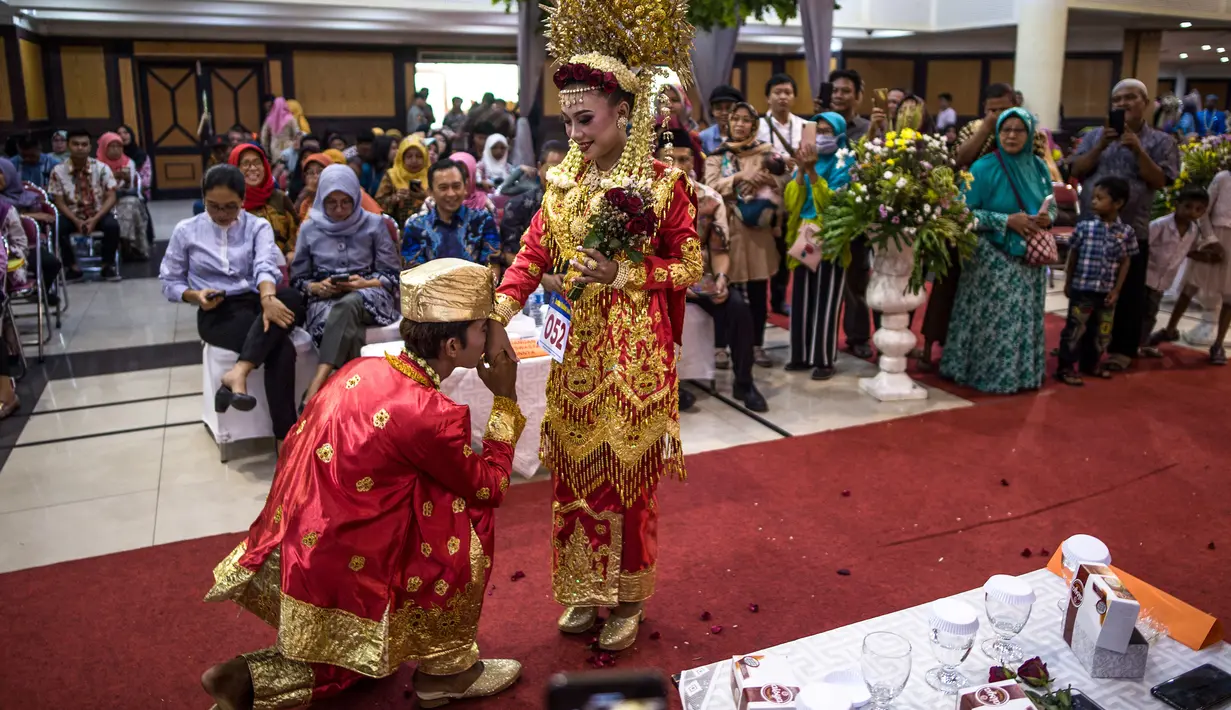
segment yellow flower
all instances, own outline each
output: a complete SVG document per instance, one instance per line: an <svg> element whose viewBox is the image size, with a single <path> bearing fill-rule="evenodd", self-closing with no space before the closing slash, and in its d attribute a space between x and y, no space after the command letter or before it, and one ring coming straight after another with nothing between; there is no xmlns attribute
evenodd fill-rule
<svg viewBox="0 0 1231 710"><path fill-rule="evenodd" d="M903 129L901 133L902 137L908 140L914 140L917 136L916 132L908 127Z"/></svg>
<svg viewBox="0 0 1231 710"><path fill-rule="evenodd" d="M891 131L886 134L885 138L887 142L891 143L897 136L896 132Z"/></svg>
<svg viewBox="0 0 1231 710"><path fill-rule="evenodd" d="M895 165L896 160L891 158L887 160L887 164L891 166Z"/></svg>

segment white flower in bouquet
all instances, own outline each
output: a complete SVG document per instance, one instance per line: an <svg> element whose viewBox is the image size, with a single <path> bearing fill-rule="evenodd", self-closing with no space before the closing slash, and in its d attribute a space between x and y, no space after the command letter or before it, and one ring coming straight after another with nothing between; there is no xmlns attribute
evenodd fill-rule
<svg viewBox="0 0 1231 710"><path fill-rule="evenodd" d="M884 180L888 180L892 179L893 175L892 171L890 171L886 170L883 175Z"/></svg>
<svg viewBox="0 0 1231 710"><path fill-rule="evenodd" d="M930 215L932 211L932 208L930 204L925 203L922 208L924 213L924 214L928 214Z"/></svg>
<svg viewBox="0 0 1231 710"><path fill-rule="evenodd" d="M894 185L899 189L905 188L907 184L907 181L905 177L900 177Z"/></svg>
<svg viewBox="0 0 1231 710"><path fill-rule="evenodd" d="M860 203L860 205L863 201L863 198L857 195L854 199L855 203Z"/></svg>

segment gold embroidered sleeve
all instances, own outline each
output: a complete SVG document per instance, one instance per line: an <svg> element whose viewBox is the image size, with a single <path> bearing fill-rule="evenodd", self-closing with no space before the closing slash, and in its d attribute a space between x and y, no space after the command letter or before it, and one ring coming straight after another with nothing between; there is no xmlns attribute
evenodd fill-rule
<svg viewBox="0 0 1231 710"><path fill-rule="evenodd" d="M494 400L492 410L484 436L485 440L497 441L515 446L523 431L526 420L517 403L512 399L496 396Z"/></svg>
<svg viewBox="0 0 1231 710"><path fill-rule="evenodd" d="M522 304L518 303L514 298L504 294L497 294L495 298L495 305L492 312L489 317L490 319L498 322L502 325L507 325L512 318L522 309Z"/></svg>

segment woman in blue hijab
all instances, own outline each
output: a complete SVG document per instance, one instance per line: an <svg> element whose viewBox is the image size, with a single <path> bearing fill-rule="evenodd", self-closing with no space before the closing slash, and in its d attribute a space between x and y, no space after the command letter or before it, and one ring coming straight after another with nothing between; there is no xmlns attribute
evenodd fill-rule
<svg viewBox="0 0 1231 710"><path fill-rule="evenodd" d="M1007 394L1040 387L1045 374L1044 320L1046 288L1044 267L1026 264L1026 236L1050 226L1050 215L1037 216L1052 188L1047 166L1029 147L1036 128L1031 114L1017 107L1002 112L997 122L996 150L976 161L970 170L974 178L964 197L978 220L978 243L973 257L963 268L940 369L942 376L984 392Z"/></svg>
<svg viewBox="0 0 1231 710"><path fill-rule="evenodd" d="M812 370L812 379L823 380L833 376L837 347L838 310L842 302L845 275L842 265L822 260L815 271L788 255L788 265L794 272L790 320L791 356L786 371ZM851 158L844 160L837 153L847 146L846 123L842 115L827 111L811 118L817 125L816 145L801 145L798 154L799 166L794 180L785 187L784 205L788 215L786 239L788 248L798 239L801 228L820 230L821 224L814 195L823 190L834 191L846 188L850 182Z"/></svg>

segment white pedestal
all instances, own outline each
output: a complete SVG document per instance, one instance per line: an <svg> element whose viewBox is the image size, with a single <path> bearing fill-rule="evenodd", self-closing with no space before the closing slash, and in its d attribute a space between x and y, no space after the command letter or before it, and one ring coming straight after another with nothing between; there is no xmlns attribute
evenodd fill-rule
<svg viewBox="0 0 1231 710"><path fill-rule="evenodd" d="M898 250L891 247L875 253L872 272L865 299L871 308L882 312L881 327L874 333L873 340L880 353L878 364L881 371L873 378L860 378L859 385L861 391L881 401L919 400L928 398L927 390L913 381L905 372L908 354L917 344L917 338L909 327L909 312L922 306L928 300L925 289L915 293L906 293L913 264L913 249Z"/></svg>

